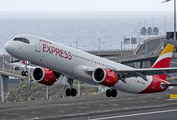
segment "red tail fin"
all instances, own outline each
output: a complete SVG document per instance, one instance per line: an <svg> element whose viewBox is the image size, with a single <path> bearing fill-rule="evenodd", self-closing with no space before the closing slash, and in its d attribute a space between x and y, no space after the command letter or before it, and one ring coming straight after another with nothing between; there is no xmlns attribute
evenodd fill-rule
<svg viewBox="0 0 177 120"><path fill-rule="evenodd" d="M170 65L170 63L173 51L174 47L173 45L168 44L162 52L158 58L153 65L152 68L168 68ZM164 74L160 75L155 75L155 76L160 78L164 80L166 80L166 75Z"/></svg>

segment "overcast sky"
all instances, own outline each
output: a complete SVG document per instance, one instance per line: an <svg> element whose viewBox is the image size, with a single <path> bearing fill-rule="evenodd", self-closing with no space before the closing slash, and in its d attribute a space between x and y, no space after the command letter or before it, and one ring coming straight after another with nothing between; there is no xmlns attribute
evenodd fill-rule
<svg viewBox="0 0 177 120"><path fill-rule="evenodd" d="M163 3L161 2L165 0L0 0L0 11L173 11L173 7L174 1L166 2L168 3Z"/></svg>

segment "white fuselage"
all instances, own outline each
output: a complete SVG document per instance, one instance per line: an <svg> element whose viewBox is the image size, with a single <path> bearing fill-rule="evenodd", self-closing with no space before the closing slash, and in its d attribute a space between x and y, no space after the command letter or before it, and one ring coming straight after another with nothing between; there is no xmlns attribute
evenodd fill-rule
<svg viewBox="0 0 177 120"><path fill-rule="evenodd" d="M30 43L29 44L19 41L14 41L12 40L7 43L5 47L6 47L6 51L13 56L19 59L23 60L27 60L34 64L53 70L53 71L61 73L72 79L76 79L90 84L96 84L93 80L91 75L90 75L85 71L89 68L98 68L96 67L108 68L124 70L131 69L135 69L133 68L125 65L96 56L77 49L72 48L58 43L41 38L36 36L28 35L19 35L14 37L23 37L28 39ZM140 77L131 77L126 79L126 84L120 80L118 81L114 87L115 88L122 91L126 92L135 93L139 93L145 89L151 84L152 80L152 76L147 76L148 80L149 81L145 81Z"/></svg>

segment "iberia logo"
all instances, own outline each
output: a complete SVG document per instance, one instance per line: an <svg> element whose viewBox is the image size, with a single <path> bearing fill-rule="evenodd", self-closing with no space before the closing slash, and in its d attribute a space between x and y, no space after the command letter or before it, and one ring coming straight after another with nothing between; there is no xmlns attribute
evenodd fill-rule
<svg viewBox="0 0 177 120"><path fill-rule="evenodd" d="M53 44L49 41L41 39L40 42L44 42L49 44Z"/></svg>

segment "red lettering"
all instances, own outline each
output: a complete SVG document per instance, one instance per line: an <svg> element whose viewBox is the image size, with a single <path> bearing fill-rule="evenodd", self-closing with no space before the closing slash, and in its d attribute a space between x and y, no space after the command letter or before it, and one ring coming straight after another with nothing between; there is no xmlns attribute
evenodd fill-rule
<svg viewBox="0 0 177 120"><path fill-rule="evenodd" d="M64 51L65 55L66 55L65 57L67 60L68 56L67 51Z"/></svg>
<svg viewBox="0 0 177 120"><path fill-rule="evenodd" d="M72 58L71 52L68 52L68 57L69 55L68 59L71 60Z"/></svg>
<svg viewBox="0 0 177 120"><path fill-rule="evenodd" d="M52 46L52 52L55 52L56 51L55 47Z"/></svg>
<svg viewBox="0 0 177 120"><path fill-rule="evenodd" d="M60 51L57 47L55 50L56 50L56 56L58 54L60 57Z"/></svg>
<svg viewBox="0 0 177 120"><path fill-rule="evenodd" d="M51 53L50 52L50 46L47 46L48 50L47 48L47 52Z"/></svg>
<svg viewBox="0 0 177 120"><path fill-rule="evenodd" d="M60 51L60 55L63 59L64 55L63 57L63 51L65 51L61 49Z"/></svg>
<svg viewBox="0 0 177 120"><path fill-rule="evenodd" d="M43 44L43 51L46 52L48 52L44 49L46 48L46 44Z"/></svg>
<svg viewBox="0 0 177 120"><path fill-rule="evenodd" d="M54 49L56 48L52 46L51 49L51 54L53 54L53 52L57 51Z"/></svg>
<svg viewBox="0 0 177 120"><path fill-rule="evenodd" d="M56 48L53 46L48 46L47 44L43 44L43 52L50 52L48 53L53 54L53 52L56 52L56 56L57 55L61 57L66 59L71 60L72 58L71 52L67 52L67 51L62 49Z"/></svg>

